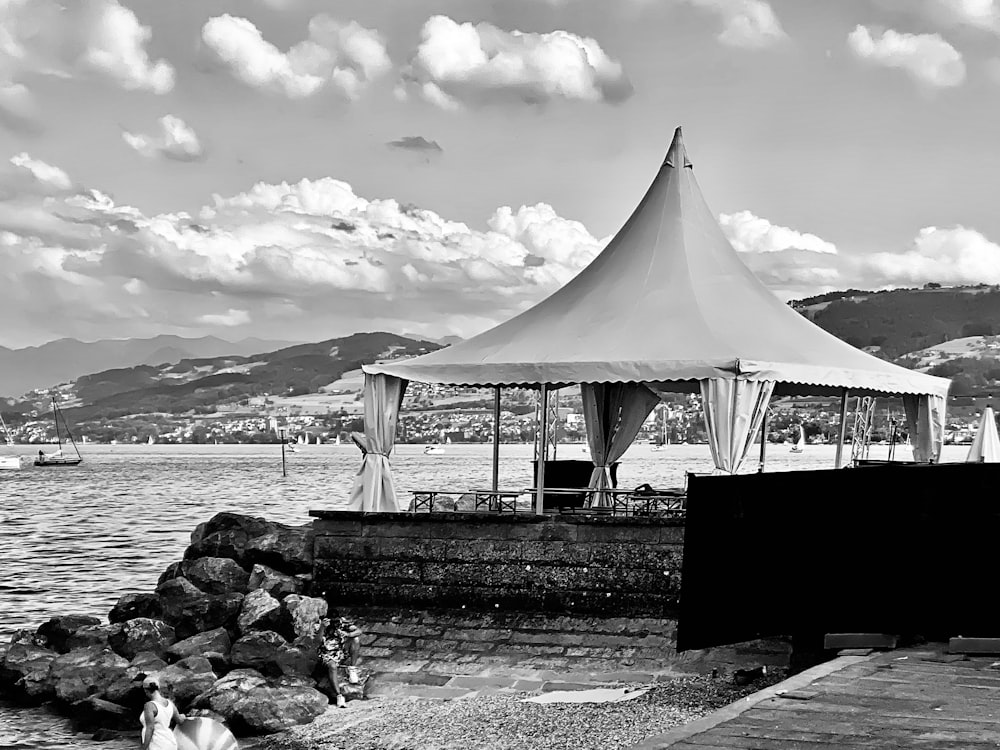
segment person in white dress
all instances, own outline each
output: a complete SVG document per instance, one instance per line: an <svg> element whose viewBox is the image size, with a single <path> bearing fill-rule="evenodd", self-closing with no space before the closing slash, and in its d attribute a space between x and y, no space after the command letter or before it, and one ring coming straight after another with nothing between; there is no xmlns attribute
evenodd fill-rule
<svg viewBox="0 0 1000 750"><path fill-rule="evenodd" d="M141 739L142 750L177 750L178 746L172 730L173 726L186 720L185 716L178 711L174 703L160 692L160 680L154 676L147 676L142 685L148 699L139 718L142 726Z"/></svg>

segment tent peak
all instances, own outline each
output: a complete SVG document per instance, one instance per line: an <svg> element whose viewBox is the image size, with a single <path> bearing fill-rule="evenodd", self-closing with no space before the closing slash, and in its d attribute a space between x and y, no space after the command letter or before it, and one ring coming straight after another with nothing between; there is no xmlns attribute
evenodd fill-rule
<svg viewBox="0 0 1000 750"><path fill-rule="evenodd" d="M693 166L688 157L683 141L682 127L678 126L675 131L672 141L664 161L664 165L676 168L679 166L689 168Z"/></svg>

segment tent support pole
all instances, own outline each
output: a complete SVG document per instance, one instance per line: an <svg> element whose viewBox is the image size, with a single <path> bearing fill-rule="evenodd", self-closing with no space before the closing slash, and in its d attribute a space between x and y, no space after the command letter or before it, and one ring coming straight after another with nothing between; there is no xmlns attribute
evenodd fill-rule
<svg viewBox="0 0 1000 750"><path fill-rule="evenodd" d="M761 441L759 467L758 472L763 473L765 468L766 458L766 448L769 420L769 412L766 408L761 427Z"/></svg>
<svg viewBox="0 0 1000 750"><path fill-rule="evenodd" d="M496 386L494 394L493 423L493 445L492 468L492 491L498 492L499 447L500 439L500 403L501 391L500 386Z"/></svg>
<svg viewBox="0 0 1000 750"><path fill-rule="evenodd" d="M846 434L846 425L848 394L848 390L844 389L841 399L840 419L838 443L836 453L836 459L835 468L839 469L842 465L843 447Z"/></svg>
<svg viewBox="0 0 1000 750"><path fill-rule="evenodd" d="M546 448L548 437L548 421L547 417L548 399L548 385L543 383L540 387L540 396L541 406L540 410L539 443L536 484L535 513L541 515L544 511L544 489Z"/></svg>

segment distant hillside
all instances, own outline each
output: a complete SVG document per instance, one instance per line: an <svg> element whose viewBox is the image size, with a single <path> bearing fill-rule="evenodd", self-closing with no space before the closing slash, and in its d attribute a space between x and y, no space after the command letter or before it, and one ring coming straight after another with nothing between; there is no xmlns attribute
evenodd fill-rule
<svg viewBox="0 0 1000 750"><path fill-rule="evenodd" d="M317 343L297 345L254 356L228 356L185 359L179 362L111 369L80 377L68 386L59 389L67 416L73 421L118 417L131 414L209 412L221 404L231 403L262 395L293 396L317 392L363 364L390 357L415 355L442 348L436 343L409 339L392 333L361 333ZM18 406L22 412L44 407L44 398L40 395Z"/></svg>
<svg viewBox="0 0 1000 750"><path fill-rule="evenodd" d="M12 350L0 346L0 395L19 396L33 389L50 387L54 384L68 382L83 375L112 367L117 368L131 367L142 364L176 363L186 358L232 355L245 356L289 346L293 342L283 341L270 341L252 338L231 342L215 337L190 338L168 335L163 335L148 339L103 340L87 343L72 339L61 339L38 346Z"/></svg>
<svg viewBox="0 0 1000 750"><path fill-rule="evenodd" d="M903 355L951 340L966 337L1000 334L1000 287L987 286L943 288L932 284L922 289L903 289L874 292L857 290L830 293L791 302L792 307L829 332L859 348L868 348L886 359L894 360Z"/></svg>

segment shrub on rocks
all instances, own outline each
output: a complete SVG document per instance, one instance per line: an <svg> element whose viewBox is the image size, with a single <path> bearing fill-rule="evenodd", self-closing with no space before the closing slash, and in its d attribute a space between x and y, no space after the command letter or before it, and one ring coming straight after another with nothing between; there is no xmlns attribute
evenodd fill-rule
<svg viewBox="0 0 1000 750"><path fill-rule="evenodd" d="M66 615L51 618L36 629L36 637L41 643L61 653L68 652L67 639L81 628L102 624L100 620L96 617L84 615Z"/></svg>
<svg viewBox="0 0 1000 750"><path fill-rule="evenodd" d="M297 576L288 575L260 563L254 565L247 585L250 590L260 589L266 591L274 598L280 600L290 594L298 594L303 592L305 588L302 578Z"/></svg>
<svg viewBox="0 0 1000 750"><path fill-rule="evenodd" d="M160 656L166 653L167 648L176 641L176 635L173 627L163 621L146 618L136 618L117 625L117 629L110 634L109 641L111 648L117 653L130 660L142 652L152 652Z"/></svg>
<svg viewBox="0 0 1000 750"><path fill-rule="evenodd" d="M326 697L312 686L312 681L300 678L269 679L254 670L239 668L219 680L208 690L197 698L194 704L196 708L206 708L224 717L233 730L241 734L272 734L298 724L308 723L325 711L328 704Z"/></svg>
<svg viewBox="0 0 1000 750"><path fill-rule="evenodd" d="M204 631L233 625L244 596L236 592L217 595L205 594L184 577L179 577L162 583L157 589L163 608L163 619L174 627L177 637L183 639Z"/></svg>
<svg viewBox="0 0 1000 750"><path fill-rule="evenodd" d="M109 613L108 618L110 623L118 623L137 618L161 619L163 614L160 599L156 594L139 593L123 594Z"/></svg>
<svg viewBox="0 0 1000 750"><path fill-rule="evenodd" d="M96 646L92 646L59 655L50 664L48 678L57 699L68 704L84 699L90 695L103 693L111 684L124 675L129 664L127 660L110 650Z"/></svg>
<svg viewBox="0 0 1000 750"><path fill-rule="evenodd" d="M238 632L243 635L253 631L271 630L278 624L282 609L282 603L260 588L251 592L244 597L237 619Z"/></svg>

